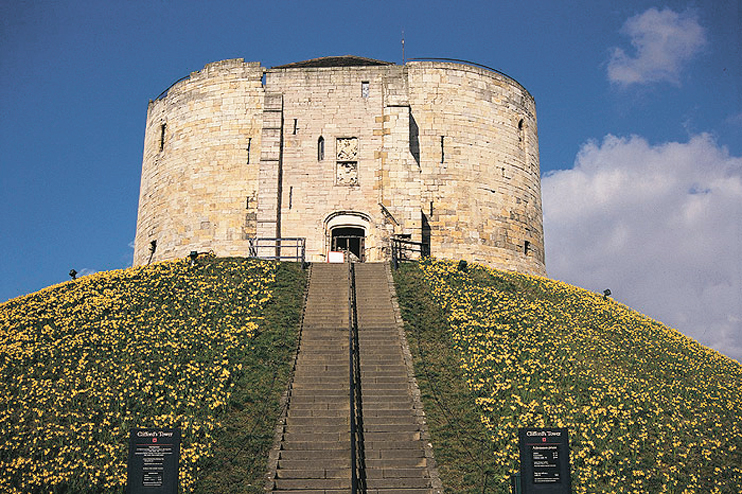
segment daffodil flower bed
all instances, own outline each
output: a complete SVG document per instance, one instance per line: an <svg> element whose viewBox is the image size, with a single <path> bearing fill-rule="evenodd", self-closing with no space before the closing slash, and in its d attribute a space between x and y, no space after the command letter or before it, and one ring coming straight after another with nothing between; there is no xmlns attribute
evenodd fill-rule
<svg viewBox="0 0 742 494"><path fill-rule="evenodd" d="M573 489L575 493L721 493L742 492L742 365L629 308L597 294L549 279L507 272L470 264L463 272L455 262L426 260L419 263L431 296L444 315L450 343L493 445L491 463L501 484L498 492L509 493L508 476L519 471L517 427L568 427L570 434ZM430 400L425 409L438 406ZM397 276L397 283L404 283L404 277ZM412 302L401 300L402 307Z"/></svg>
<svg viewBox="0 0 742 494"><path fill-rule="evenodd" d="M90 275L0 304L0 491L12 493L47 492L121 492L125 484L129 427L181 427L183 439L180 463L180 492L192 492L197 482L202 461L213 455L214 441L227 414L235 383L246 377L243 363L250 359L251 343L261 330L264 308L271 297L278 263L244 259L200 260L194 267L187 259Z"/></svg>

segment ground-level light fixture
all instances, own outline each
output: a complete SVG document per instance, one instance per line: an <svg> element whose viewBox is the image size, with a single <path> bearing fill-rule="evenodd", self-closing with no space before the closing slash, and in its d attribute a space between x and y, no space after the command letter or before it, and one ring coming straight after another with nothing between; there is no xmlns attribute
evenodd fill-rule
<svg viewBox="0 0 742 494"><path fill-rule="evenodd" d="M77 271L75 269L71 269L69 272L69 276L74 280L76 279Z"/></svg>
<svg viewBox="0 0 742 494"><path fill-rule="evenodd" d="M191 251L188 257L190 258L192 267L195 264L199 254L198 253L197 251Z"/></svg>
<svg viewBox="0 0 742 494"><path fill-rule="evenodd" d="M611 290L609 289L605 289L603 292L604 299L607 299L611 294Z"/></svg>

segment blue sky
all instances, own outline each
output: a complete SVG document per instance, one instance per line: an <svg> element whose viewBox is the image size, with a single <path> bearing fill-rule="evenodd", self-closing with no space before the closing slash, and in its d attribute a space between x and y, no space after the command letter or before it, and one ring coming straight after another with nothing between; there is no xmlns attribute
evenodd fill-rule
<svg viewBox="0 0 742 494"><path fill-rule="evenodd" d="M617 299L737 359L742 359L742 2L738 0L651 1L479 1L207 2L159 0L96 1L6 0L0 4L0 212L0 302L66 280L71 267L82 273L127 267L131 264L147 103L176 80L210 62L230 58L258 61L268 67L321 56L352 54L401 63L403 30L407 57L443 57L470 60L502 71L521 82L536 98L543 182L548 275L598 292L609 286Z"/></svg>

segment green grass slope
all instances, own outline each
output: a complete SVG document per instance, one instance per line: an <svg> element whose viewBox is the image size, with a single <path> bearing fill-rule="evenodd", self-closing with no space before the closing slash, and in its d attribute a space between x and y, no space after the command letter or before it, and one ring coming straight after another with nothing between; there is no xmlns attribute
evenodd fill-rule
<svg viewBox="0 0 742 494"><path fill-rule="evenodd" d="M0 493L121 493L125 484L129 427L181 427L183 435L180 469L181 492L262 492L266 461L295 349L305 281L304 273L295 265L240 259L201 259L195 267L187 261L174 261L87 276L0 304Z"/></svg>
<svg viewBox="0 0 742 494"><path fill-rule="evenodd" d="M665 326L600 295L547 279L499 271L470 264L466 272L458 271L457 263L430 260L402 266L394 275L441 476L448 493L509 493L509 476L518 471L517 427L569 427L573 486L574 493L742 493L742 365Z"/></svg>

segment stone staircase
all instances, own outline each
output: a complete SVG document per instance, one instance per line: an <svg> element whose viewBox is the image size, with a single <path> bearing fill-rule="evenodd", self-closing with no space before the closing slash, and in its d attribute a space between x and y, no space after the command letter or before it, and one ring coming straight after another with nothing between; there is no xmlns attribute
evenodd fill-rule
<svg viewBox="0 0 742 494"><path fill-rule="evenodd" d="M280 427L278 448L274 453L275 468L268 478L267 490L274 493L329 494L351 494L351 447L349 331L350 309L348 301L353 286L350 281L354 277L360 367L359 448L361 452L358 471L365 488L357 491L372 494L433 494L441 491L424 426L423 415L398 317L394 304L390 274L386 264L354 264L355 277L347 264L313 264L311 273L298 355L285 418Z"/></svg>

